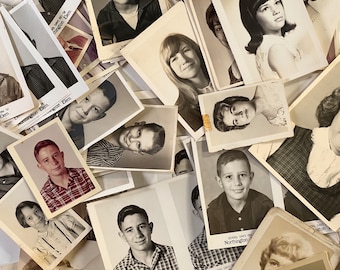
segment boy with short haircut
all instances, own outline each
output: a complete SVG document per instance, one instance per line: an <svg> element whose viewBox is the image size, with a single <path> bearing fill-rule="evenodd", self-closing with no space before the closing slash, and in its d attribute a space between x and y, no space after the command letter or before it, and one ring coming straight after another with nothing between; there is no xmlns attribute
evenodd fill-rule
<svg viewBox="0 0 340 270"><path fill-rule="evenodd" d="M273 206L273 202L265 195L257 191L250 188L255 173L251 169L249 161L245 153L236 149L223 152L219 157L217 161L217 173L216 180L219 185L224 191L208 205L207 212L210 230L210 234L217 234L257 228L266 214Z"/></svg>

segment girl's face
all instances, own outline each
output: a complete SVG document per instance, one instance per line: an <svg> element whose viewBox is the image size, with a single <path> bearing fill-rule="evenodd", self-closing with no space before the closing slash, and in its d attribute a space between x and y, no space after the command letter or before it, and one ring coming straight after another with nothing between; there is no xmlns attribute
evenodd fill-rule
<svg viewBox="0 0 340 270"><path fill-rule="evenodd" d="M294 262L289 259L289 258L273 253L272 253L266 265L265 266L264 270L270 270L275 269L281 266L289 264Z"/></svg>
<svg viewBox="0 0 340 270"><path fill-rule="evenodd" d="M37 229L41 228L45 226L45 216L41 210L36 206L33 206L33 208L31 208L27 206L26 206L22 208L21 211L25 218L25 222L31 227Z"/></svg>
<svg viewBox="0 0 340 270"><path fill-rule="evenodd" d="M199 72L201 68L201 65L199 57L193 49L185 43L183 42L182 41L179 47L179 51L173 55L170 59L169 64L170 62L170 67L176 75L180 78L185 79L189 79L193 78L198 75Z"/></svg>
<svg viewBox="0 0 340 270"><path fill-rule="evenodd" d="M264 34L269 35L281 35L281 29L284 25L285 23L285 14L283 6L281 0L269 0L264 3L260 5L256 12L256 18L264 33Z"/></svg>
<svg viewBox="0 0 340 270"><path fill-rule="evenodd" d="M233 103L230 107L225 107L223 114L223 122L228 126L242 126L248 124L254 119L256 111L253 105L250 101L238 101Z"/></svg>
<svg viewBox="0 0 340 270"><path fill-rule="evenodd" d="M340 156L340 111L339 111L334 118L329 129L329 137L331 148L336 155Z"/></svg>

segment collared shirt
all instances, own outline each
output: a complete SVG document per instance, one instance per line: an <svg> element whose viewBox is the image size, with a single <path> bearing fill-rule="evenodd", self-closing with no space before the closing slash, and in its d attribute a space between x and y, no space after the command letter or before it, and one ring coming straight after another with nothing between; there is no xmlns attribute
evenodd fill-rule
<svg viewBox="0 0 340 270"><path fill-rule="evenodd" d="M239 257L244 249L244 247L235 247L220 249L213 249L209 250L206 237L205 228L203 228L202 232L192 241L188 248L191 258L191 260L195 270L207 270L214 267L221 266L227 266L227 265L231 267L236 261Z"/></svg>
<svg viewBox="0 0 340 270"><path fill-rule="evenodd" d="M16 80L15 78L7 74L0 73L0 106L2 106L18 99L23 97L23 93L20 85Z"/></svg>
<svg viewBox="0 0 340 270"><path fill-rule="evenodd" d="M52 58L44 58L45 60L65 86L68 88L77 83L77 80L70 68L63 57L54 57Z"/></svg>
<svg viewBox="0 0 340 270"><path fill-rule="evenodd" d="M95 188L91 180L86 172L83 168L67 168L69 176L69 181L68 186L66 189L53 183L50 177L48 175L48 179L45 183L40 192L43 198L50 210L52 212L80 197L86 194Z"/></svg>
<svg viewBox="0 0 340 270"><path fill-rule="evenodd" d="M116 162L119 161L122 156L124 150L122 147L114 145L108 141L104 139L103 139L88 148L87 156L87 160L86 161L89 166L96 167L115 167Z"/></svg>
<svg viewBox="0 0 340 270"><path fill-rule="evenodd" d="M236 212L232 207L228 201L225 192L222 193L215 199L209 204L207 212L208 216L210 232L211 234L215 234L239 231L250 229L256 229L259 225L266 214L273 206L273 202L265 195L255 190L250 189L248 195L246 203L244 207L240 213Z"/></svg>
<svg viewBox="0 0 340 270"><path fill-rule="evenodd" d="M130 248L128 253L117 265L113 270L171 270L178 269L177 260L173 248L174 247L162 245L155 243L155 250L152 255L152 263L151 267L150 267L139 261L134 258Z"/></svg>

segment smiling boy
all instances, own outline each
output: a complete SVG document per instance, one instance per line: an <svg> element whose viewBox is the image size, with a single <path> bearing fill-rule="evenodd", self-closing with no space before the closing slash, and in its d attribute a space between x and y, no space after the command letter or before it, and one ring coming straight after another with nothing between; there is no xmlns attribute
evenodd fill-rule
<svg viewBox="0 0 340 270"><path fill-rule="evenodd" d="M251 169L249 161L245 153L239 150L229 150L222 153L217 160L217 173L216 180L218 184L224 191L208 205L207 213L209 222L210 232L212 234L224 233L257 228L269 209L273 207L273 203L268 197L261 193L250 188L252 182L254 177L254 173Z"/></svg>

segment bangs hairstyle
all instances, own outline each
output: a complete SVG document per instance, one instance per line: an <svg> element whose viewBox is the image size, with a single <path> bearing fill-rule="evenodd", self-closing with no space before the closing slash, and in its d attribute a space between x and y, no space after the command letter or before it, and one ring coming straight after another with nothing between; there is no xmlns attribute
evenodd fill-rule
<svg viewBox="0 0 340 270"><path fill-rule="evenodd" d="M240 129L244 129L250 123L243 125L237 126L235 125L229 126L225 124L223 120L224 118L224 111L229 109L235 102L242 101L249 101L249 98L241 96L231 96L233 97L228 97L223 100L218 102L215 104L213 113L214 125L216 129L222 132L223 132Z"/></svg>
<svg viewBox="0 0 340 270"><path fill-rule="evenodd" d="M320 127L326 127L330 126L335 116L336 116L340 109L340 87L333 90L333 91L331 95L327 96L321 101L316 110L316 116Z"/></svg>
<svg viewBox="0 0 340 270"><path fill-rule="evenodd" d="M223 166L233 161L238 160L243 160L245 161L250 173L251 169L250 163L248 159L248 158L244 152L240 150L236 150L234 149L232 150L228 150L224 152L218 157L217 164L217 176L220 177L221 177L221 168L222 164Z"/></svg>
<svg viewBox="0 0 340 270"><path fill-rule="evenodd" d="M242 22L244 26L248 32L251 38L248 44L245 48L249 53L256 54L256 50L261 44L263 40L263 36L264 34L262 28L258 22L256 18L256 13L259 7L263 4L269 0L240 0L239 5L240 13ZM285 23L281 30L281 35L284 36L288 32L296 28L296 24L289 23L285 19ZM280 2L284 8L282 0Z"/></svg>
<svg viewBox="0 0 340 270"><path fill-rule="evenodd" d="M42 212L43 212L39 204L35 202L31 201L24 201L20 203L19 203L17 207L16 208L15 214L17 219L19 223L23 228L27 228L30 227L26 222L26 220L24 214L22 213L22 209L26 207L27 207L31 209L35 207Z"/></svg>
<svg viewBox="0 0 340 270"><path fill-rule="evenodd" d="M179 97L177 103L180 107L183 106L190 106L196 108L198 104L197 93L197 88L192 84L190 80L181 78L177 76L170 66L170 60L174 55L178 53L182 42L191 48L190 49L194 51L198 57L205 77L209 79L208 73L203 57L201 50L197 43L190 38L182 34L174 33L167 36L163 41L160 46L160 60L162 67L164 71L168 77L175 85L179 91Z"/></svg>

